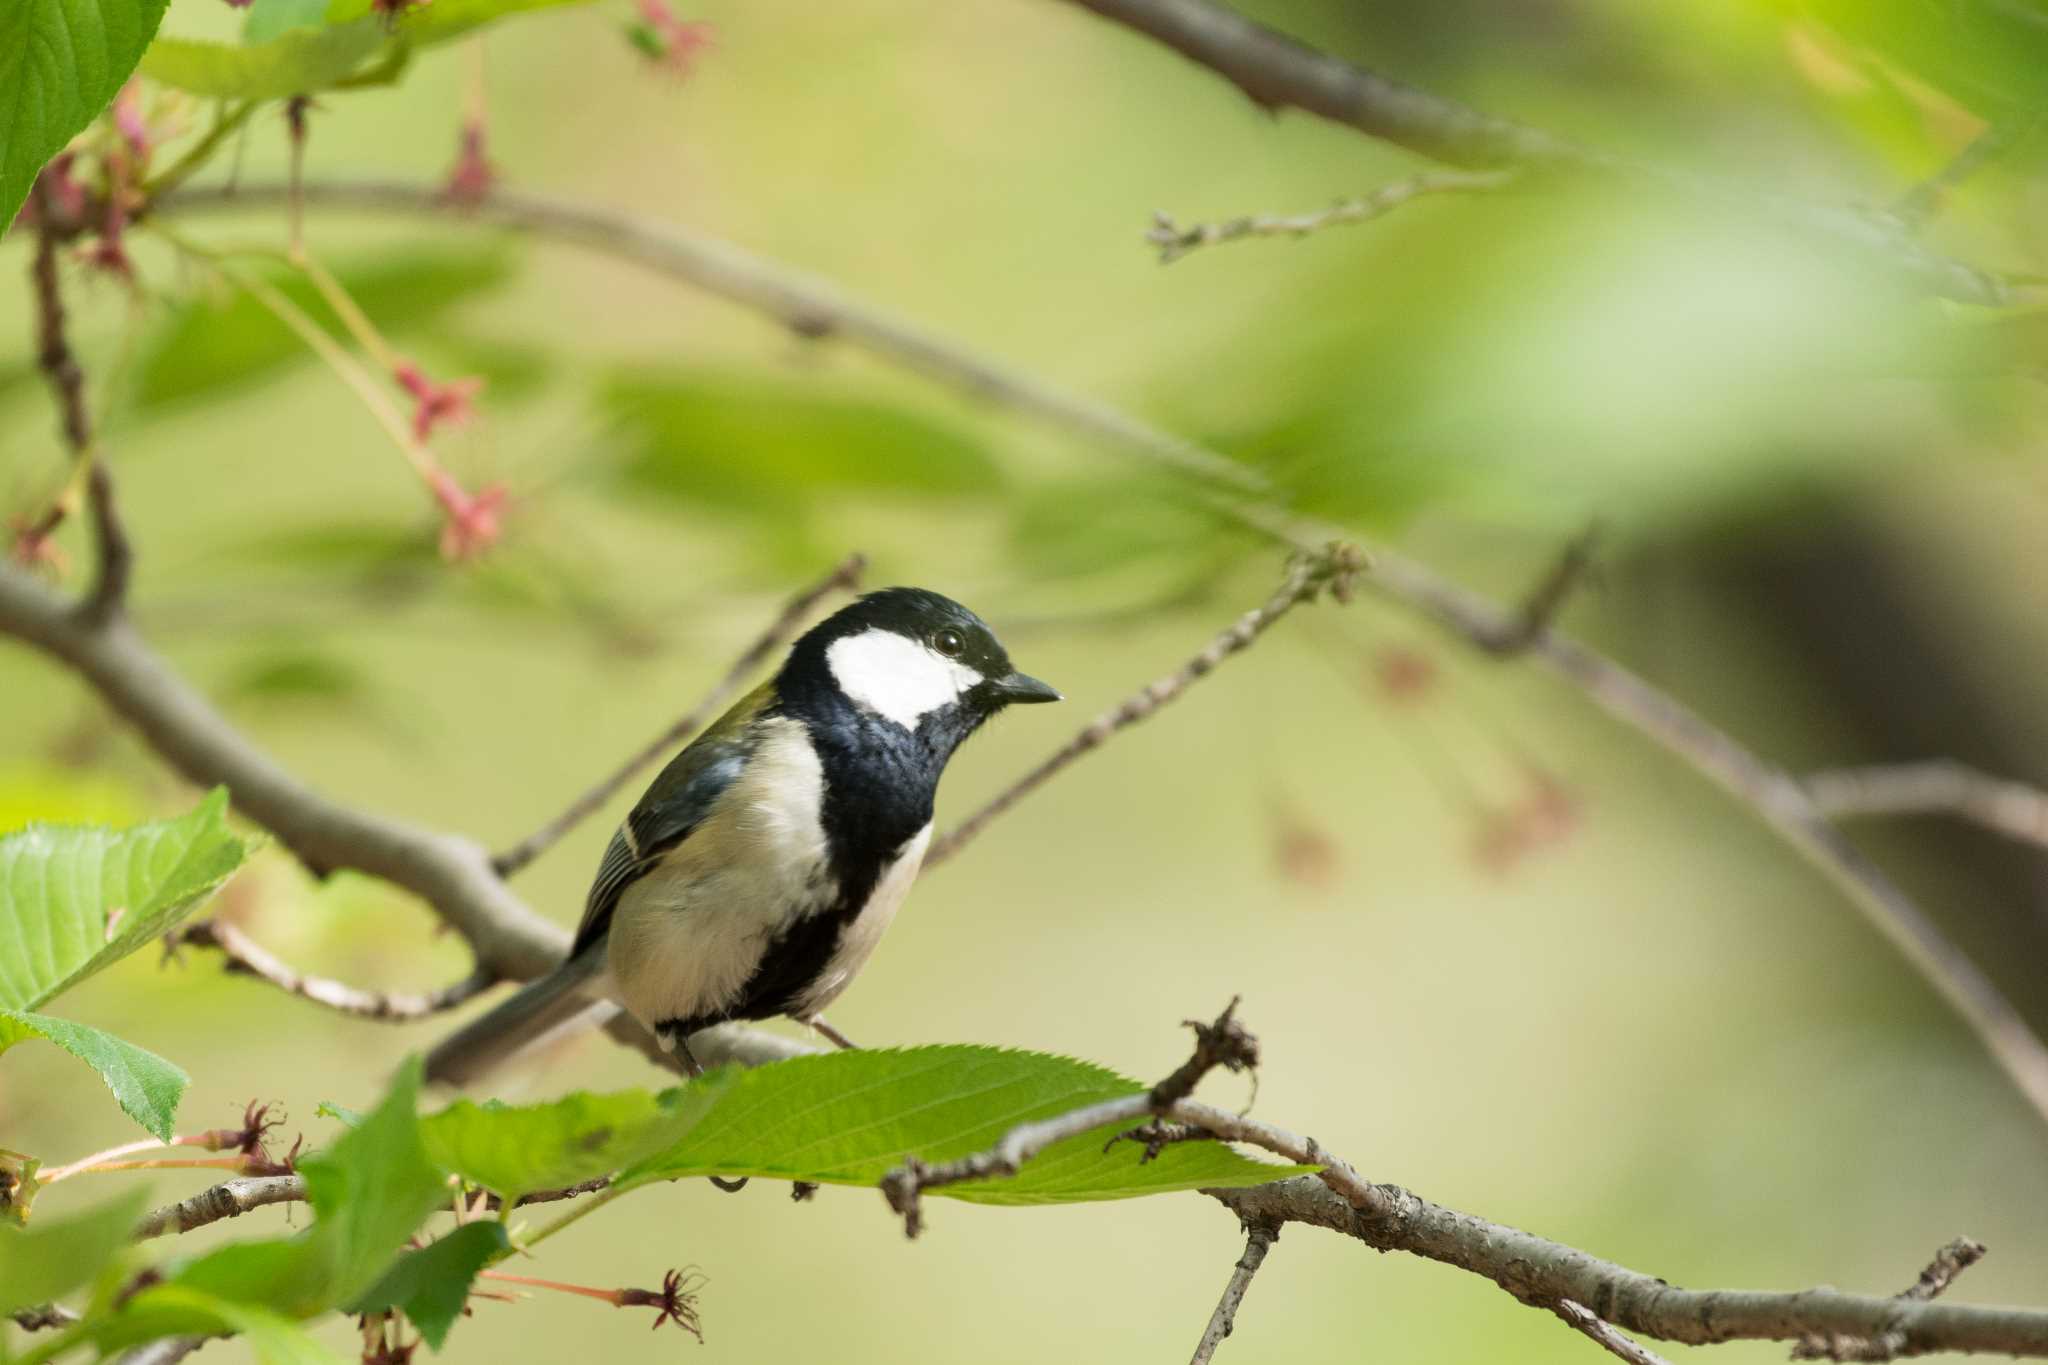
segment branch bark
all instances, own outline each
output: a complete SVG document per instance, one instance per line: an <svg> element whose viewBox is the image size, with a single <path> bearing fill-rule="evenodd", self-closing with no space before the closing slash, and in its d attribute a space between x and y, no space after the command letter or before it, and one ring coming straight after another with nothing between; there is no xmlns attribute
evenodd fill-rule
<svg viewBox="0 0 2048 1365"><path fill-rule="evenodd" d="M365 990L336 981L303 975L227 922L208 919L189 924L172 936L176 945L215 949L223 953L228 971L254 976L294 995L348 1015L379 1020L402 1022L424 1018L456 1007L495 984L497 977L481 969L453 984L428 993L380 992Z"/></svg>
<svg viewBox="0 0 2048 1365"><path fill-rule="evenodd" d="M1236 1314L1253 1278L1279 1234L1278 1226L1257 1224L1248 1226L1245 1251L1234 1266L1232 1274L1191 1358L1191 1365L1205 1365L1212 1360L1222 1341L1234 1332Z"/></svg>

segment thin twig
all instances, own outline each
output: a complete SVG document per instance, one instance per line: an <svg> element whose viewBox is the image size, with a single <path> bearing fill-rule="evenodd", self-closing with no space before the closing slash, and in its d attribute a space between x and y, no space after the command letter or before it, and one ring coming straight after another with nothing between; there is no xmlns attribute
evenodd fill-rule
<svg viewBox="0 0 2048 1365"><path fill-rule="evenodd" d="M1839 769L1811 774L1804 779L1804 787L1817 808L1830 818L1940 814L1972 822L2009 838L2048 849L2048 792L2028 784L1992 776L1953 760L1939 759L1921 762Z"/></svg>
<svg viewBox="0 0 2048 1365"><path fill-rule="evenodd" d="M1669 1365L1664 1358L1642 1346L1582 1305L1570 1299L1559 1299L1545 1306L1568 1325L1585 1335L1611 1354L1632 1365Z"/></svg>
<svg viewBox="0 0 2048 1365"><path fill-rule="evenodd" d="M223 953L228 971L255 976L289 993L351 1016L397 1022L416 1020L457 1007L497 982L497 975L481 967L454 984L424 993L366 991L337 981L303 975L227 922L211 919L194 922L179 930L171 940L178 945L215 949Z"/></svg>
<svg viewBox="0 0 2048 1365"><path fill-rule="evenodd" d="M603 805L636 775L704 726L737 691L741 684L763 663L793 638L820 602L836 591L856 591L867 563L864 556L855 552L839 563L829 574L789 598L776 618L736 660L713 688L689 711L541 828L492 858L492 868L503 878L517 873Z"/></svg>
<svg viewBox="0 0 2048 1365"><path fill-rule="evenodd" d="M1246 1226L1247 1241L1244 1252L1235 1265L1231 1276L1191 1358L1191 1365L1208 1365L1222 1341L1233 1334L1236 1314L1253 1278L1279 1234L1278 1225L1261 1223Z"/></svg>
<svg viewBox="0 0 2048 1365"><path fill-rule="evenodd" d="M1575 590L1591 572L1601 530L1596 522L1568 542L1544 577L1535 584L1505 628L1491 639L1475 640L1485 651L1505 659L1525 652L1547 632Z"/></svg>
<svg viewBox="0 0 2048 1365"><path fill-rule="evenodd" d="M1261 606L1245 614L1174 672L1161 678L1086 725L1072 739L952 829L934 841L923 863L928 869L953 855L996 818L1080 757L1101 746L1122 729L1142 721L1170 703L1229 657L1247 648L1291 609L1330 588L1340 599L1348 600L1351 582L1365 566L1361 552L1348 542L1333 542L1318 551L1297 556L1280 588Z"/></svg>
<svg viewBox="0 0 2048 1365"><path fill-rule="evenodd" d="M1291 215L1247 215L1224 220L1181 225L1165 211L1155 212L1153 226L1144 239L1158 249L1160 264L1171 264L1200 247L1253 237L1303 237L1333 226L1359 224L1376 219L1419 198L1437 194L1486 192L1503 188L1516 179L1513 171L1482 171L1441 170L1425 172L1379 187L1364 195L1339 201L1324 210Z"/></svg>
<svg viewBox="0 0 2048 1365"><path fill-rule="evenodd" d="M1938 294L1958 301L1988 306L2009 306L2016 296L2011 284L1997 275L1932 251L1895 215L1746 191L1665 165L1640 163L1493 115L1316 50L1210 0L1071 0L1077 5L1156 41L1222 77L1264 110L1295 108L1450 166L1472 169L1524 168L1531 171L1593 173L1688 201L1714 213L1737 209L1796 229L1851 244L1889 261Z"/></svg>

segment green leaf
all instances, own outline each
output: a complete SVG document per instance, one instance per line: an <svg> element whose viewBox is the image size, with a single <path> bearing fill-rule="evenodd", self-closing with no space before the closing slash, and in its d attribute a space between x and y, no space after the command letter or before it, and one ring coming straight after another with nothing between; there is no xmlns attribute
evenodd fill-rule
<svg viewBox="0 0 2048 1365"><path fill-rule="evenodd" d="M605 1094L579 1092L549 1103L519 1107L462 1100L421 1121L423 1140L433 1160L472 1183L513 1198L538 1190L568 1186L615 1171L650 1152L646 1137L669 1114L669 1092L659 1096L643 1089ZM673 1132L657 1145L665 1145L681 1135Z"/></svg>
<svg viewBox="0 0 2048 1365"><path fill-rule="evenodd" d="M298 337L251 297L237 291L223 300L201 298L174 310L139 363L135 391L137 403L143 407L188 399L274 375L312 357ZM359 306L389 335L423 322L500 286L511 277L512 257L506 251L473 249L394 253L343 265L335 274ZM332 317L312 286L297 272L279 269L268 276L271 284L316 318Z"/></svg>
<svg viewBox="0 0 2048 1365"><path fill-rule="evenodd" d="M872 1186L909 1156L940 1163L992 1147L1012 1127L1103 1100L1141 1092L1147 1087L1095 1065L1062 1056L964 1045L944 1045L897 1050L859 1050L791 1059L735 1075L711 1111L678 1145L622 1172L620 1185L714 1173ZM1048 1147L1012 1178L937 1187L931 1193L979 1203L1021 1205L1118 1199L1177 1190L1261 1184L1296 1174L1305 1168L1257 1163L1218 1141L1167 1146L1152 1162L1141 1163L1142 1143L1103 1144L1124 1124L1110 1126Z"/></svg>
<svg viewBox="0 0 2048 1365"><path fill-rule="evenodd" d="M327 1148L299 1163L316 1220L308 1232L293 1238L232 1244L191 1263L176 1275L176 1282L236 1302L257 1304L291 1317L305 1318L360 1297L395 1259L407 1239L449 1195L445 1179L425 1154L415 1110L420 1075L417 1060L407 1062L386 1099Z"/></svg>
<svg viewBox="0 0 2048 1365"><path fill-rule="evenodd" d="M137 1189L93 1208L61 1219L40 1219L26 1229L0 1223L0 1318L23 1308L49 1302L92 1280L114 1255L130 1242L137 1222L147 1205L146 1193Z"/></svg>
<svg viewBox="0 0 2048 1365"><path fill-rule="evenodd" d="M162 20L168 0L7 0L0 4L0 231L14 220L40 168L103 111L133 71Z"/></svg>
<svg viewBox="0 0 2048 1365"><path fill-rule="evenodd" d="M350 1313L365 1314L394 1308L401 1309L436 1353L442 1348L451 1327L461 1313L477 1273L510 1247L503 1225L494 1221L467 1223L424 1248L401 1255L370 1290L347 1309Z"/></svg>
<svg viewBox="0 0 2048 1365"><path fill-rule="evenodd" d="M259 45L293 29L318 29L325 23L328 0L252 0L243 28L242 39L245 44Z"/></svg>
<svg viewBox="0 0 2048 1365"><path fill-rule="evenodd" d="M173 1136L176 1109L191 1078L168 1060L105 1032L73 1022L24 1011L0 1010L0 1054L22 1041L40 1039L57 1045L95 1069L125 1112L162 1141Z"/></svg>
<svg viewBox="0 0 2048 1365"><path fill-rule="evenodd" d="M250 848L226 826L227 792L218 788L187 815L122 831L85 827L34 825L0 840L0 1009L31 1009L166 932L221 885L244 862Z"/></svg>
<svg viewBox="0 0 2048 1365"><path fill-rule="evenodd" d="M162 37L150 46L141 63L142 74L162 84L209 99L272 100L321 90L354 73L387 39L377 20L365 20L329 28L292 28L266 41L240 46L201 40Z"/></svg>
<svg viewBox="0 0 2048 1365"><path fill-rule="evenodd" d="M641 371L617 374L602 388L601 405L624 431L622 478L632 492L782 514L794 503L862 491L890 494L960 495L990 492L1001 485L997 471L979 439L949 423L897 406L824 391L818 384L770 382L700 371Z"/></svg>
<svg viewBox="0 0 2048 1365"><path fill-rule="evenodd" d="M165 1337L238 1335L262 1365L342 1365L342 1358L287 1319L259 1306L214 1294L181 1283L153 1285L137 1294L113 1316L93 1325L92 1340L106 1354Z"/></svg>
<svg viewBox="0 0 2048 1365"><path fill-rule="evenodd" d="M397 21L397 32L402 39L421 47L444 43L489 23L521 13L589 2L589 0L435 0L409 8ZM372 13L372 0L331 0L326 17L330 25L356 20Z"/></svg>
<svg viewBox="0 0 2048 1365"><path fill-rule="evenodd" d="M323 1101L316 1104L315 1116L336 1120L349 1128L359 1126L362 1121L362 1114L355 1110L331 1101Z"/></svg>

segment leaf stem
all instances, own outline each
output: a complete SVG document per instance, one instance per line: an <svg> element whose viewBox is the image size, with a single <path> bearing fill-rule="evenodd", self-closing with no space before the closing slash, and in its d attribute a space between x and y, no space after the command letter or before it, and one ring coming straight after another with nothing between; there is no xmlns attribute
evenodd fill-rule
<svg viewBox="0 0 2048 1365"><path fill-rule="evenodd" d="M258 101L243 101L230 111L219 113L207 133L168 168L141 186L145 202L151 202L174 189L204 165L224 141L242 127L258 106Z"/></svg>
<svg viewBox="0 0 2048 1365"><path fill-rule="evenodd" d="M572 1208L553 1220L543 1225L529 1237L523 1240L521 1249L529 1249L560 1232L580 1219L617 1198L629 1189L637 1186L623 1187L615 1185L591 1198L577 1202Z"/></svg>

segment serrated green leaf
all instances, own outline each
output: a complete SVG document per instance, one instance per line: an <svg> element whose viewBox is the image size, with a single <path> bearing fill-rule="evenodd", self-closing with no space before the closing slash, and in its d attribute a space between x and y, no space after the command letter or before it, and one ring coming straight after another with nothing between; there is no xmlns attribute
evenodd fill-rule
<svg viewBox="0 0 2048 1365"><path fill-rule="evenodd" d="M13 222L42 166L104 110L132 72L159 27L169 0L7 0L0 4L0 231Z"/></svg>
<svg viewBox="0 0 2048 1365"><path fill-rule="evenodd" d="M136 1224L147 1204L146 1194L139 1189L85 1211L60 1218L40 1218L24 1229L0 1222L0 1318L20 1309L52 1301L92 1280L111 1257L131 1241Z"/></svg>
<svg viewBox="0 0 2048 1365"><path fill-rule="evenodd" d="M407 9L396 22L396 31L403 40L421 47L447 42L486 24L526 12L587 3L591 0L433 0ZM372 0L332 0L326 13L329 25L352 21L372 13Z"/></svg>
<svg viewBox="0 0 2048 1365"><path fill-rule="evenodd" d="M988 492L1000 486L999 473L980 440L948 422L897 406L823 390L817 384L777 383L693 371L639 370L616 374L603 387L599 402L623 434L621 476L627 489L676 499L786 514L792 505L861 490L889 494L959 495Z"/></svg>
<svg viewBox="0 0 2048 1365"><path fill-rule="evenodd" d="M238 1336L262 1365L343 1365L342 1358L284 1317L259 1306L213 1294L186 1284L166 1283L143 1289L111 1317L93 1325L92 1340L106 1354L169 1336Z"/></svg>
<svg viewBox="0 0 2048 1365"><path fill-rule="evenodd" d="M151 45L141 62L140 73L155 81L205 98L261 101L317 92L356 72L388 39L374 18L325 28L293 28L265 41L240 46L201 40L162 37Z"/></svg>
<svg viewBox="0 0 2048 1365"><path fill-rule="evenodd" d="M422 1147L416 1111L420 1067L409 1061L386 1098L330 1146L298 1163L315 1217L314 1225L298 1237L232 1244L190 1263L176 1274L175 1282L230 1301L258 1305L291 1318L305 1318L360 1297L397 1257L406 1241L449 1194L445 1179Z"/></svg>
<svg viewBox="0 0 2048 1365"><path fill-rule="evenodd" d="M120 831L86 827L36 825L0 839L0 1009L31 1009L161 935L215 891L243 863L250 849L226 826L227 792L218 788L188 815Z"/></svg>
<svg viewBox="0 0 2048 1365"><path fill-rule="evenodd" d="M395 1308L401 1310L435 1352L440 1351L455 1320L460 1316L477 1273L510 1246L504 1227L493 1220L466 1224L421 1249L402 1254L366 1294L347 1308L350 1313L364 1314Z"/></svg>
<svg viewBox="0 0 2048 1365"><path fill-rule="evenodd" d="M157 1138L167 1141L173 1134L177 1107L191 1079L181 1068L159 1056L105 1032L70 1021L24 1011L0 1010L0 1054L20 1042L36 1039L48 1041L70 1053L96 1070L124 1111Z"/></svg>
<svg viewBox="0 0 2048 1365"><path fill-rule="evenodd" d="M538 1190L572 1185L615 1171L647 1154L646 1137L666 1115L665 1098L644 1089L602 1094L579 1092L549 1103L516 1106L460 1100L420 1122L427 1153L442 1168L511 1199Z"/></svg>
<svg viewBox="0 0 2048 1365"><path fill-rule="evenodd" d="M735 1075L708 1115L677 1145L622 1172L618 1184L719 1174L872 1186L909 1156L937 1163L985 1150L1016 1125L1147 1088L1096 1065L1061 1056L966 1045L943 1045L899 1050L866 1049L790 1059ZM1155 1160L1141 1163L1142 1144L1125 1143L1103 1150L1119 1124L1050 1146L1013 1178L936 1187L931 1193L978 1203L1022 1205L1118 1199L1179 1190L1261 1184L1296 1174L1305 1168L1258 1163L1219 1141L1167 1146Z"/></svg>
<svg viewBox="0 0 2048 1365"><path fill-rule="evenodd" d="M200 298L173 311L139 363L135 388L136 402L144 407L188 399L276 374L289 366L312 359L303 342L269 311L239 291L223 299ZM400 332L500 286L511 277L512 257L502 250L390 252L372 260L342 264L334 273L355 301L388 334ZM269 275L269 282L315 318L332 317L312 286L299 273L281 269Z"/></svg>
<svg viewBox="0 0 2048 1365"><path fill-rule="evenodd" d="M288 31L304 28L319 28L325 24L328 0L252 0L242 31L242 42L253 45L264 43Z"/></svg>

